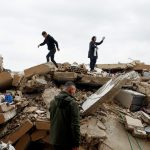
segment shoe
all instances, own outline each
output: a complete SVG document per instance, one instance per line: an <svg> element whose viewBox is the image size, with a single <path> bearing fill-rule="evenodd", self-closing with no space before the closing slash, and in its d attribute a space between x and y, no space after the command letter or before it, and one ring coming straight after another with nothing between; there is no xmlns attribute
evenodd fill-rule
<svg viewBox="0 0 150 150"><path fill-rule="evenodd" d="M93 69L94 70L90 70L90 72L97 72L97 71Z"/></svg>

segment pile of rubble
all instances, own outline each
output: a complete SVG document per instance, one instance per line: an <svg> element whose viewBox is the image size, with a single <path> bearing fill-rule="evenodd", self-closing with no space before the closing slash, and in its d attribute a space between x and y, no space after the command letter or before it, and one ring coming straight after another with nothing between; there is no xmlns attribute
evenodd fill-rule
<svg viewBox="0 0 150 150"><path fill-rule="evenodd" d="M146 82L141 81L141 75L134 71L126 73L111 75L103 70L97 68L98 72L96 73L92 73L88 72L88 66L83 64L79 66L76 62L72 65L68 63L60 64L57 70L52 63L46 63L26 69L22 73L6 72L0 72L0 87L1 91L0 96L0 141L7 143L11 142L16 150L32 149L28 147L33 143L36 142L44 144L43 149L49 148L50 120L49 122L50 115L49 112L50 101L62 90L62 83L69 81L74 81L78 88L77 92L75 96L80 107L81 115L81 145L80 149L85 150L97 150L116 149L115 145L110 141L113 141L112 134L118 134L111 128L115 126L114 122L124 125L114 130L122 129L126 133L131 134L135 137L146 140L150 139L150 109L148 105L150 92L148 91L150 86L149 82L150 80L146 80ZM119 149L123 149L124 142L122 145L118 145ZM150 146L147 142L144 146ZM129 139L127 135L125 139Z"/></svg>

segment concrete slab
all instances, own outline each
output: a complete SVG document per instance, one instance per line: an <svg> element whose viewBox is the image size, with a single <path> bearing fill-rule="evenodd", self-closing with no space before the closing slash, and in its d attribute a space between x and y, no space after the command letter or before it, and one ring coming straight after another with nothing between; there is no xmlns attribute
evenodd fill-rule
<svg viewBox="0 0 150 150"><path fill-rule="evenodd" d="M124 84L126 81L126 79L130 79L133 76L134 72L130 72L124 75L121 75L115 78L110 80L104 85L95 93L89 97L87 99L83 104L82 107L84 116L85 115L87 115L92 113L96 111L100 104L102 104L104 102L112 100L119 92L121 88Z"/></svg>
<svg viewBox="0 0 150 150"><path fill-rule="evenodd" d="M2 141L6 143L8 143L10 140L12 143L13 144L18 140L26 133L30 130L33 126L32 122L29 120L27 120L22 123L22 124L17 130L3 138Z"/></svg>
<svg viewBox="0 0 150 150"><path fill-rule="evenodd" d="M77 73L73 72L55 72L53 78L55 79L53 80L62 81L75 81L77 78Z"/></svg>
<svg viewBox="0 0 150 150"><path fill-rule="evenodd" d="M140 110L140 109L143 105L145 99L145 95L141 93L135 91L129 90L125 90L123 88L115 98L118 102L120 102L121 105L126 108L130 109L132 111L136 111Z"/></svg>
<svg viewBox="0 0 150 150"><path fill-rule="evenodd" d="M55 71L55 66L51 63L46 63L44 64L43 64L29 68L30 69L25 69L24 72L26 78L29 78L35 75L41 75L46 74L52 71Z"/></svg>

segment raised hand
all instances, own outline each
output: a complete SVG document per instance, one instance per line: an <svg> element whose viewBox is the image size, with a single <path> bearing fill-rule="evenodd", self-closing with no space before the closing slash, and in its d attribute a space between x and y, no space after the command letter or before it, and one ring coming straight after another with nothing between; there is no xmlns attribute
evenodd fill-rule
<svg viewBox="0 0 150 150"><path fill-rule="evenodd" d="M105 37L102 37L102 41L106 40L105 39Z"/></svg>

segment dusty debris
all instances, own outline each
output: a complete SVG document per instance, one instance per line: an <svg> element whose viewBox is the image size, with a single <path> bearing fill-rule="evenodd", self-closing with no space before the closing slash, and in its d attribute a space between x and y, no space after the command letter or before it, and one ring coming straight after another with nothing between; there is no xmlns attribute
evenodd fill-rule
<svg viewBox="0 0 150 150"><path fill-rule="evenodd" d="M15 108L15 105L10 105L9 103L5 102L1 103L0 104L0 113L6 112L11 110Z"/></svg>
<svg viewBox="0 0 150 150"><path fill-rule="evenodd" d="M15 148L9 143L5 144L7 143L0 142L0 150L15 150Z"/></svg>
<svg viewBox="0 0 150 150"><path fill-rule="evenodd" d="M139 111L144 105L145 95L137 92L136 91L128 90L121 90L117 96L115 98L120 102L122 106L129 109L134 112L135 111Z"/></svg>
<svg viewBox="0 0 150 150"><path fill-rule="evenodd" d="M127 78L133 77L131 76L135 73L133 72L131 72L124 75L121 75L115 78L110 80L95 93L89 97L87 99L83 104L82 106L83 110L83 113L86 114L90 114L97 110L97 107L101 104L108 101L112 100L119 92L121 88L124 84Z"/></svg>
<svg viewBox="0 0 150 150"><path fill-rule="evenodd" d="M141 117L143 121L149 125L150 125L150 116L144 112L142 110L141 115Z"/></svg>
<svg viewBox="0 0 150 150"><path fill-rule="evenodd" d="M113 149L118 148L123 149L122 145L125 140L124 138L127 138L126 134L123 136L122 143L116 143L120 138L118 133L123 132L127 132L124 127L120 128L121 125L120 122L126 124L127 124L127 121L123 119L120 119L120 114L129 116L134 120L133 123L137 122L133 119L136 119L144 126L140 127L132 124L128 124L129 128L132 127L131 133L135 136L141 138L149 138L148 133L144 129L148 126L149 122L149 116L141 113L131 113L130 110L122 108L120 104L112 101L116 94L120 91L122 86L132 89L136 85L137 92L139 88L138 84L143 87L144 83L144 89L148 90L149 86L149 82L141 82L140 75L136 72L126 74L114 73L113 74L105 72L103 70L96 68L98 73L92 73L88 72L88 66L83 64L80 65L76 63L72 64L67 63L59 64L59 68L57 70L54 65L50 63L46 64L42 64L25 70L24 74L16 73L6 73L10 78L4 78L4 81L0 81L2 83L2 89L7 89L8 86L10 89L0 93L0 106L1 114L7 113L15 109L16 111L16 115L10 118L1 126L0 131L0 138L7 143L7 142L11 140L16 149L20 150L20 146L25 149L33 141L45 143L49 144L50 127L49 116L49 109L50 103L54 98L62 89L61 82L57 81L66 81L71 80L75 82L79 88L75 96L78 104L84 108L81 112L85 111L88 116L86 117L81 114L81 141L82 145L81 149L86 150ZM4 95L10 92L14 100L12 105L8 105L4 103ZM117 123L108 126L109 120L114 119L115 118ZM149 92L144 91L146 98L149 96ZM106 84L98 90L97 90L102 84ZM129 85L125 85L127 78ZM144 110L149 110L148 106L146 109L142 108L144 112ZM112 138L112 137L116 137L116 141ZM129 95L129 97L132 102L132 98ZM128 69L134 67L126 67ZM91 116L88 115L92 112ZM113 119L112 115L115 117ZM114 144L111 143L112 140ZM137 64L135 63L133 66ZM101 105L103 102L103 106ZM24 120L26 120L24 124ZM95 93L93 92L98 91Z"/></svg>
<svg viewBox="0 0 150 150"><path fill-rule="evenodd" d="M15 108L13 109L12 109L6 112L0 113L0 124L6 123L6 122L14 117L17 113Z"/></svg>
<svg viewBox="0 0 150 150"><path fill-rule="evenodd" d="M7 143L8 141L12 141L10 142L14 143L19 139L33 127L33 125L31 121L29 120L27 120L22 123L22 124L17 130L12 133L8 135L3 139L2 140L2 141Z"/></svg>
<svg viewBox="0 0 150 150"><path fill-rule="evenodd" d="M80 126L81 134L82 141L83 143L81 144L86 145L86 149L87 149L91 146L97 145L100 141L101 140L103 140L107 138L107 136L105 130L106 129L104 125L102 125L102 123L96 118L90 117L92 118L87 118L82 121L84 122L81 122L81 128Z"/></svg>

